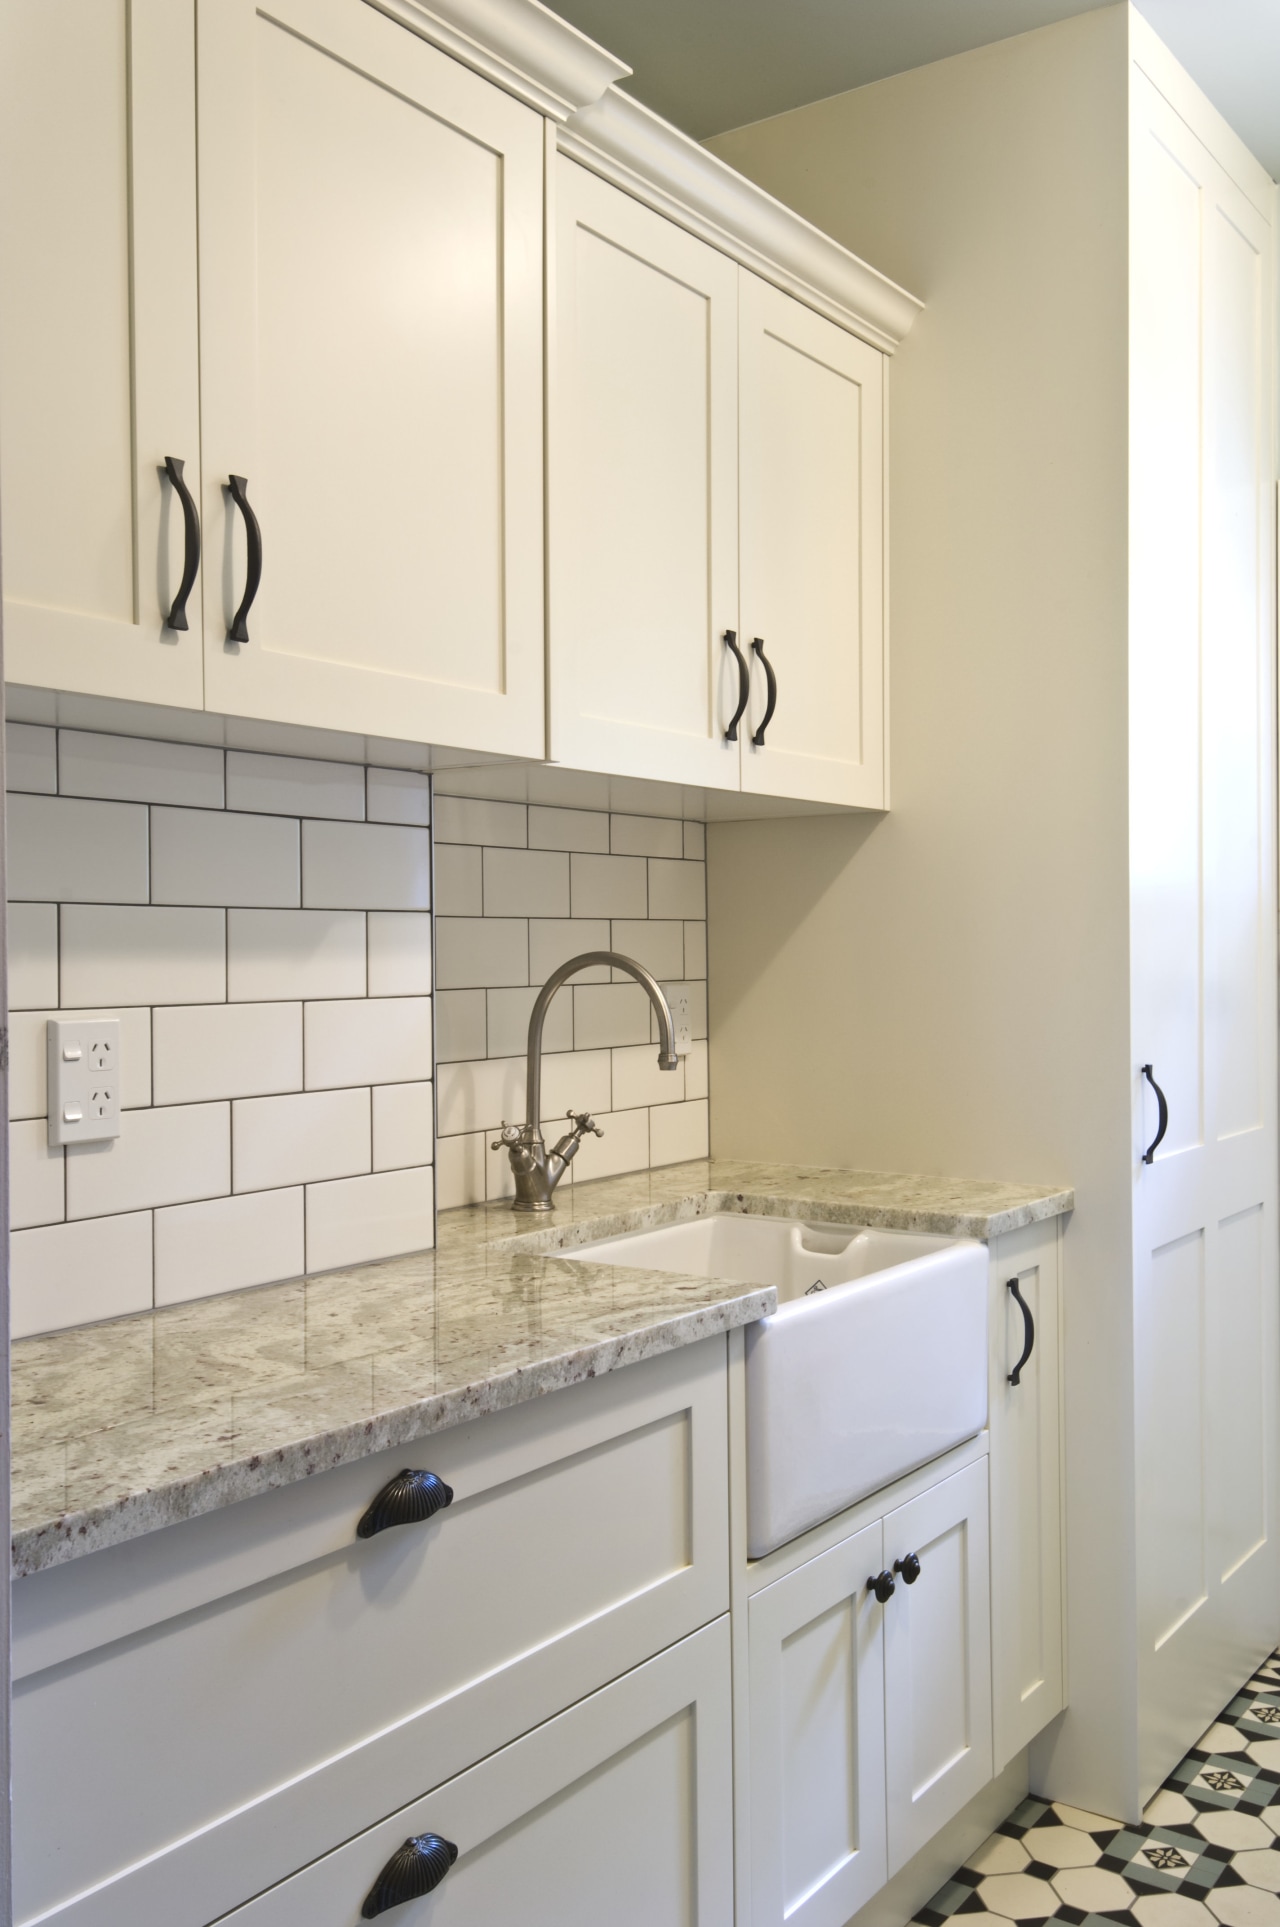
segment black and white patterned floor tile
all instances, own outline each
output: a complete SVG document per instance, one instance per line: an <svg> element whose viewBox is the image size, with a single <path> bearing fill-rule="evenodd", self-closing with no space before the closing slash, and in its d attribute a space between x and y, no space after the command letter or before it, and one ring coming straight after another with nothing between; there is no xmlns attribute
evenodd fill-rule
<svg viewBox="0 0 1280 1927"><path fill-rule="evenodd" d="M954 1915L982 1913L1009 1922L1063 1921L1075 1927L1102 1927L1106 1922L1135 1927L1280 1927L1280 1659L1278 1652L1262 1665L1153 1797L1139 1826L1128 1827L1064 1804L1027 1798L916 1917L923 1927L944 1927Z"/></svg>

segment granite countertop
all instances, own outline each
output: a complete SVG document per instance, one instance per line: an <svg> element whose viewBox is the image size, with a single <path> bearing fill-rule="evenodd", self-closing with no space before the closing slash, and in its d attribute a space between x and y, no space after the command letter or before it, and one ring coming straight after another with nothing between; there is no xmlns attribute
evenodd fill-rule
<svg viewBox="0 0 1280 1927"><path fill-rule="evenodd" d="M479 1206L440 1214L438 1249L16 1342L12 1353L13 1573L25 1575L590 1377L758 1319L776 1309L775 1291L566 1258L565 1253L595 1238L728 1208L986 1238L1071 1210L1074 1196L1064 1189L720 1161L700 1161L619 1178L563 1186L552 1222L519 1220L504 1205Z"/></svg>

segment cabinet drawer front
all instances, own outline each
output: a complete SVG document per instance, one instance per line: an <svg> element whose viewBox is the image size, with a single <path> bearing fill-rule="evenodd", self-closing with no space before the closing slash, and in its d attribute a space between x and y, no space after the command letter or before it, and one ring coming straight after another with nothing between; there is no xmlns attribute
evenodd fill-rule
<svg viewBox="0 0 1280 1927"><path fill-rule="evenodd" d="M886 1872L882 1607L869 1592L867 1580L882 1569L882 1524L878 1521L754 1595L749 1604L752 1882L752 1927L841 1927L884 1883Z"/></svg>
<svg viewBox="0 0 1280 1927"><path fill-rule="evenodd" d="M497 1417L369 1462L363 1502L402 1464L429 1466L455 1487L455 1502L428 1522L354 1540L362 1503L347 1514L342 1544L296 1567L33 1675L18 1687L15 1728L18 1920L55 1908L85 1927L163 1918L167 1927L194 1927L460 1770L727 1606L725 1369L723 1340L714 1340L529 1407L523 1451ZM499 1436L486 1454L486 1426Z"/></svg>
<svg viewBox="0 0 1280 1927"><path fill-rule="evenodd" d="M353 1927L382 1868L406 1839L431 1831L458 1847L458 1859L431 1899L404 1906L392 1916L407 1927L481 1927L518 1921L521 1927L564 1927L571 1922L610 1923L610 1927L731 1926L732 1912L731 1732L728 1621L722 1618L229 1916L227 1927Z"/></svg>

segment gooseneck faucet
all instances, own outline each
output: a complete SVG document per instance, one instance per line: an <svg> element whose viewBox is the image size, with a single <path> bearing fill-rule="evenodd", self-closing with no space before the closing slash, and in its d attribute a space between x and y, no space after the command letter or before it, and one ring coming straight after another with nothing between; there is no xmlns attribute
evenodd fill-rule
<svg viewBox="0 0 1280 1927"><path fill-rule="evenodd" d="M507 1148L517 1190L511 1208L518 1212L548 1212L554 1209L552 1195L588 1131L604 1136L589 1114L566 1113L574 1128L547 1151L540 1127L540 1103L542 1038L546 1012L556 992L577 972L601 964L627 972L646 990L657 1016L660 1036L658 1063L661 1070L674 1071L679 1063L670 1008L659 983L647 968L630 958L611 951L593 951L576 956L557 968L543 985L531 1012L528 1039L526 1100L526 1120L523 1127L503 1125L492 1149Z"/></svg>

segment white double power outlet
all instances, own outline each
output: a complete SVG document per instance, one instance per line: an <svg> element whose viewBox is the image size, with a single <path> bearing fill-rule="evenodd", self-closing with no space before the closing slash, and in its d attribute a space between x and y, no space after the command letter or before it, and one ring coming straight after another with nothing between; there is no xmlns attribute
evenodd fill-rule
<svg viewBox="0 0 1280 1927"><path fill-rule="evenodd" d="M118 1018L91 1018L83 1019L49 1019L47 1033L48 1101L48 1141L51 1147L116 1138L120 1133L120 1023Z"/></svg>

